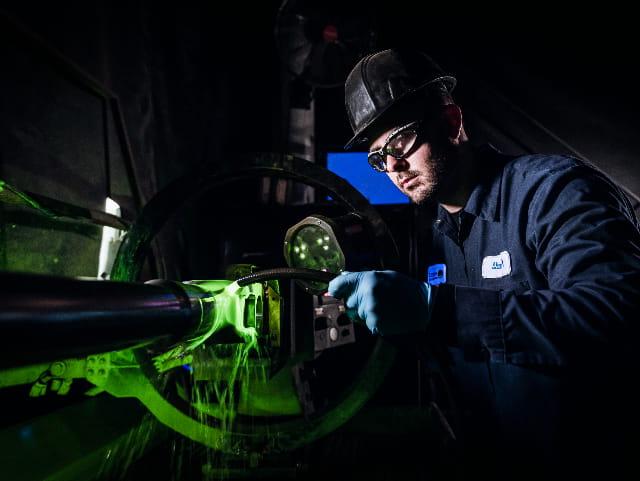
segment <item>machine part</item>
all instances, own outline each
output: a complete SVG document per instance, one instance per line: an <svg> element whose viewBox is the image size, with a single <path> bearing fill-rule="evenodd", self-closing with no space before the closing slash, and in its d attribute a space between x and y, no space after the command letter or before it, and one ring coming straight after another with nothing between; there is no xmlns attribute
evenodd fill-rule
<svg viewBox="0 0 640 481"><path fill-rule="evenodd" d="M344 179L329 171L305 160L286 155L270 154L260 154L253 156L235 158L229 166L186 176L173 182L149 201L123 241L113 268L111 280L135 280L142 268L151 240L170 217L186 202L215 188L245 179L267 176L280 177L304 183L312 186L329 190L332 198L360 216L371 226L372 248L377 254L381 268L392 269L397 261L398 251L394 241L386 225L374 207Z"/></svg>
<svg viewBox="0 0 640 481"><path fill-rule="evenodd" d="M215 350L215 346L208 346L207 348L199 349L194 353L191 359L191 363L193 367L192 374L192 378L194 382L205 381L223 381L228 380L237 366L234 357L219 357ZM268 378L270 373L270 359L256 359L239 375L241 380L245 379L252 381L264 380Z"/></svg>
<svg viewBox="0 0 640 481"><path fill-rule="evenodd" d="M259 271L240 278L236 281L241 287L252 283L276 279L294 279L298 280L302 279L320 282L324 283L326 291L326 284L335 277L335 273L313 269L290 267L292 268L278 268Z"/></svg>
<svg viewBox="0 0 640 481"><path fill-rule="evenodd" d="M153 286L178 284L186 294L207 292L205 297L188 296L202 304L200 322L193 334L171 348L152 357L154 370L149 370L147 364L139 364L140 356L130 350L112 353L112 362L88 358L87 378L110 394L119 397L134 397L140 400L161 423L191 440L216 450L228 453L248 452L243 440L233 435L231 428L238 412L243 409L252 414L254 393L249 388L267 383L271 360L260 356L257 342L259 333L264 329L263 300L263 283L253 283L243 286L228 280L208 281L199 280L182 283L153 281ZM185 373L189 388L176 385L182 404L169 401L170 385L185 379L179 373ZM153 346L147 346L146 350L153 350ZM233 343L229 344L230 335Z"/></svg>
<svg viewBox="0 0 640 481"><path fill-rule="evenodd" d="M288 265L293 268L301 268L314 269L334 274L338 274L345 269L345 256L336 237L334 230L324 217L318 216L309 216L287 230L284 242L284 256ZM301 281L300 285L310 293L318 294L326 290L327 286L326 282L313 281Z"/></svg>
<svg viewBox="0 0 640 481"><path fill-rule="evenodd" d="M315 349L316 353L325 350L348 344L355 342L355 332L353 323L346 313L344 302L326 295L324 296L314 296L314 333Z"/></svg>
<svg viewBox="0 0 640 481"><path fill-rule="evenodd" d="M236 280L242 277L246 276L255 272L258 267L252 264L230 264L225 270L224 278L227 279Z"/></svg>
<svg viewBox="0 0 640 481"><path fill-rule="evenodd" d="M292 372L300 403L301 404L305 419L309 420L318 410L324 407L317 404L317 401L314 401L312 386L314 384L315 372L313 368L303 363L300 363L292 368Z"/></svg>
<svg viewBox="0 0 640 481"><path fill-rule="evenodd" d="M7 387L35 383L45 373L49 370L49 364L41 364L37 365L22 366L6 369L0 371L0 389Z"/></svg>
<svg viewBox="0 0 640 481"><path fill-rule="evenodd" d="M284 248L284 256L288 265L293 268L309 268L329 272L336 275L345 270L358 270L376 265L380 262L370 241L372 236L370 227L365 219L356 213L351 213L340 217L332 218L317 214L309 216L288 229L285 235ZM326 281L319 280L315 281L300 280L299 284L308 292L319 295L327 289Z"/></svg>
<svg viewBox="0 0 640 481"><path fill-rule="evenodd" d="M0 202L7 204L16 205L31 209L46 217L54 219L64 219L86 224L94 224L113 228L114 229L125 231L129 228L129 223L119 217L106 212L102 212L97 210L82 208L38 194L22 191L0 179Z"/></svg>
<svg viewBox="0 0 640 481"><path fill-rule="evenodd" d="M190 332L201 330L201 304L197 299L210 296L205 290L188 293L164 286L136 283L108 282L93 280L82 280L50 276L1 272L0 283L4 286L0 293L0 332L4 339L10 339L0 353L0 367L5 367L51 361L138 346L160 341L171 342L188 336Z"/></svg>
<svg viewBox="0 0 640 481"><path fill-rule="evenodd" d="M148 378L137 364L134 353L130 351L120 351L114 361L128 367L112 370L102 386L105 391L116 397L135 397L148 409L158 421L189 439L217 450L224 451L229 451L234 449L231 443L230 433L221 428L189 415L180 410L150 383ZM161 375L156 379L163 379Z"/></svg>
<svg viewBox="0 0 640 481"><path fill-rule="evenodd" d="M284 254L288 264L295 268L314 268L336 274L345 269L345 256L329 223L325 220L318 217L308 217L289 229L286 234Z"/></svg>
<svg viewBox="0 0 640 481"><path fill-rule="evenodd" d="M271 281L267 283L267 287L265 293L265 302L267 306L268 321L265 323L265 327L268 333L270 345L275 348L279 348L281 345L281 297L278 282Z"/></svg>
<svg viewBox="0 0 640 481"><path fill-rule="evenodd" d="M29 394L30 397L38 397L46 395L49 392L55 392L59 395L65 395L69 393L73 380L85 377L85 359L67 359L63 361L58 361L51 364L40 364L23 366L0 370L0 389L13 386L18 386L28 384L32 384Z"/></svg>
<svg viewBox="0 0 640 481"><path fill-rule="evenodd" d="M397 255L397 248L383 220L365 198L345 181L331 172L304 160L285 155L263 154L255 156L234 158L234 162L225 164L232 167L189 175L172 183L154 197L146 206L121 245L112 273L112 280L135 280L140 272L152 239L165 223L184 203L218 187L245 179L268 176L287 178L329 191L331 197L362 217L371 227L371 245L380 260L377 268L393 268ZM395 357L395 348L379 338L371 350L364 366L349 388L338 400L338 404L330 406L308 419L298 417L281 419L276 418L260 424L253 416L247 419L237 418L234 425L234 432L252 452L273 453L293 450L331 432L351 418L373 394L382 382ZM212 432L210 436L203 436L197 432L198 421L185 415L172 421L184 420L185 424L181 431L189 438L218 449L224 449L228 444L221 441L222 432ZM163 385L149 371L137 379L137 387L146 398L158 406L162 399ZM140 348L135 354L141 366L148 365L148 353ZM161 419L164 409L155 409L151 411Z"/></svg>
<svg viewBox="0 0 640 481"><path fill-rule="evenodd" d="M97 278L107 280L110 278L110 274L117 251L126 231L120 229L116 229L112 227L104 226L102 230L99 255ZM105 203L105 212L121 219L121 207L111 198L107 197Z"/></svg>
<svg viewBox="0 0 640 481"><path fill-rule="evenodd" d="M187 371L178 367L187 360L189 374L203 371L201 378L211 377L203 364L199 366L199 355L213 339L213 335L201 343L193 333L208 334L205 306L216 305L203 299L215 297L210 292L232 284L228 281L213 281L219 284L209 286L209 292L199 292L203 285L135 284L140 291L158 293L160 302L174 302L174 314L184 308L191 310L198 306L200 316L189 316L189 326L181 326L179 338L192 334L188 340L196 343L190 352L184 347L161 359L162 345L171 344L174 332L152 340L143 347L108 353L102 371L83 364L83 372L98 385L87 394L93 395L103 390L117 397L134 397L140 400L157 419L193 441L218 450L236 454L273 453L292 450L332 431L344 423L370 398L384 378L394 356L394 349L381 341L376 343L364 368L337 405L328 405L305 419L299 418L302 411L295 392L287 370L282 370L266 382L254 383L254 391L243 386L235 399L228 397L234 395L234 388L220 394L228 403L237 404L235 423L205 398L189 398L196 411L195 417L176 407L166 396L167 382L178 372L187 376ZM265 156L245 171L222 176L222 182L230 182L243 176L281 175L321 186L333 183L332 197L346 203L349 208L364 212L373 227L373 245L388 257L396 250L384 224L362 196L335 175L301 160L288 157ZM135 280L150 241L176 206L175 198L185 199L215 186L221 179L217 174L206 177L194 187L192 181L175 184L151 201L121 246L113 271L113 280ZM240 382L263 376L269 364L264 362L262 372L235 368L234 380L226 384L232 388ZM247 359L251 349L238 350L253 343L229 345L240 354L239 358ZM46 372L39 380L39 388L59 379ZM124 288L129 285L118 282L98 282L107 289ZM280 295L277 285L271 284L269 298L280 303ZM262 322L271 329L279 324L279 315ZM59 380L54 387L65 392L65 380ZM263 414L269 422L259 423L256 417ZM263 306L263 312L275 312L277 308ZM268 399L276 402L260 404L253 400ZM247 304L258 307L257 296ZM113 302L111 306L103 306L108 313L117 303ZM66 366L68 359L56 355L56 361L61 359ZM258 332L259 315L253 317ZM165 372L158 373L157 366L168 368ZM217 376L228 376L228 372L218 372ZM64 278L63 282L80 282ZM189 292L192 287L198 295ZM234 289L243 287L235 284Z"/></svg>
<svg viewBox="0 0 640 481"><path fill-rule="evenodd" d="M109 352L104 354L88 356L86 362L86 372L85 376L88 381L99 387L103 387L108 378L111 367L111 356Z"/></svg>
<svg viewBox="0 0 640 481"><path fill-rule="evenodd" d="M178 291L183 290L191 300L196 299L199 304L200 322L192 331L171 348L154 357L153 361L158 372L163 372L180 365L187 363L186 356L207 341L217 344L224 343L254 343L258 332L262 329L263 318L262 285L254 283L246 286L240 286L235 282L224 280L215 280L207 281L203 280L180 283L172 281L155 280L150 282L154 285L160 285L171 286Z"/></svg>
<svg viewBox="0 0 640 481"><path fill-rule="evenodd" d="M165 360L191 351L215 335L214 342L246 342L262 327L263 315L262 285L253 283L242 287L231 281L195 281L184 283L168 281L151 281L145 284L71 279L39 275L12 273L0 273L0 280L5 287L0 293L0 332L4 338L11 339L0 355L0 366L4 367L92 354L161 342L176 345L165 353Z"/></svg>

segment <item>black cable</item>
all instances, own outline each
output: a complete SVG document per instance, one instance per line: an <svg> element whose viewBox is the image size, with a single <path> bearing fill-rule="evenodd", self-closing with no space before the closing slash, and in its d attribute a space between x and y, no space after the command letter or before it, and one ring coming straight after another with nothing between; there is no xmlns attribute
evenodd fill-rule
<svg viewBox="0 0 640 481"><path fill-rule="evenodd" d="M311 269L299 268L287 268L278 268L259 271L242 277L236 280L237 284L242 287L254 283L277 279L298 279L324 282L329 283L337 274L329 272Z"/></svg>

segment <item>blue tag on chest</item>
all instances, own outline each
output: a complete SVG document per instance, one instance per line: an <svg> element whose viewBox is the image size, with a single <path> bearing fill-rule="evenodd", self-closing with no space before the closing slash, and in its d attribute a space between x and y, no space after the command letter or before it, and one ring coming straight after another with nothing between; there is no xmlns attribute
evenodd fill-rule
<svg viewBox="0 0 640 481"><path fill-rule="evenodd" d="M427 276L427 282L431 285L435 285L442 284L446 282L446 264L435 264L428 267Z"/></svg>

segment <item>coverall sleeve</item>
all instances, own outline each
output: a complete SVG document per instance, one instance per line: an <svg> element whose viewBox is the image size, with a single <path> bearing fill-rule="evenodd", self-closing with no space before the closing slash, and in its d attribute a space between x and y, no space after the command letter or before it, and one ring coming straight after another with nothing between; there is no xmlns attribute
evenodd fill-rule
<svg viewBox="0 0 640 481"><path fill-rule="evenodd" d="M548 288L523 291L499 291L457 286L446 286L436 297L436 302L443 302L455 307L448 314L454 318L454 341L463 347L488 352L491 361L527 365L566 366L586 356L594 358L612 352L620 354L631 347L636 338L640 299L640 238L636 219L628 200L603 174L586 167L578 167L551 174L528 192L529 202L522 215L528 215L526 240L537 269L547 280Z"/></svg>

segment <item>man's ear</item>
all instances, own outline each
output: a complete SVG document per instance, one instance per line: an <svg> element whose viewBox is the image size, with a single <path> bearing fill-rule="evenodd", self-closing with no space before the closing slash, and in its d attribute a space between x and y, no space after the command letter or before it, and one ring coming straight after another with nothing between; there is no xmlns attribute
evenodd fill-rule
<svg viewBox="0 0 640 481"><path fill-rule="evenodd" d="M459 106L455 104L448 104L443 106L443 113L447 128L447 134L449 139L454 145L458 145L463 131L463 125L462 112Z"/></svg>

